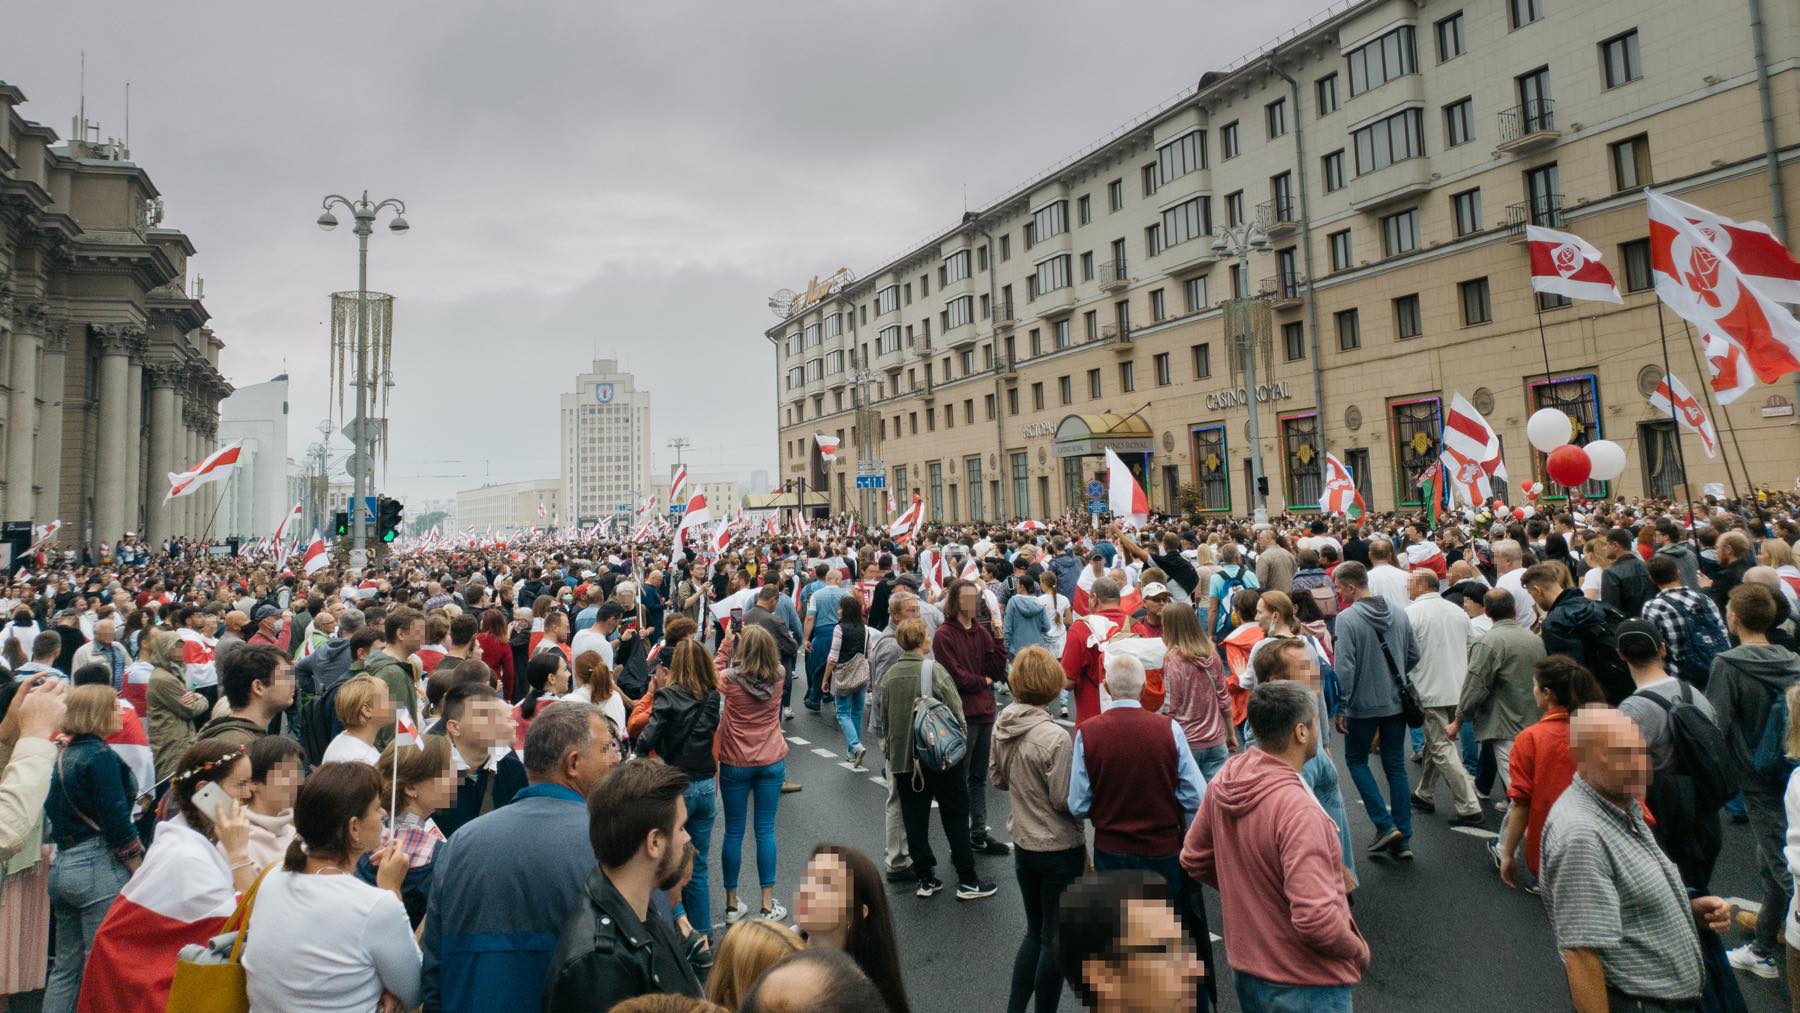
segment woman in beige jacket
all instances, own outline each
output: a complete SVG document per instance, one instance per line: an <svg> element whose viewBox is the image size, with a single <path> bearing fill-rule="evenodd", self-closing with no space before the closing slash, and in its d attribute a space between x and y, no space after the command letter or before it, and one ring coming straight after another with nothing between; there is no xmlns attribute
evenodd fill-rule
<svg viewBox="0 0 1800 1013"><path fill-rule="evenodd" d="M1015 867L1027 918L1026 932L1014 960L1008 1010L1024 1010L1035 993L1037 1010L1056 1010L1062 987L1053 937L1061 893L1085 871L1085 840L1079 824L1070 814L1067 803L1073 751L1071 733L1050 716L1047 706L1059 697L1066 681L1062 667L1046 649L1035 646L1021 651L1012 664L1008 680L1014 699L997 717L989 775L991 784L1012 796L1007 830L1014 844Z"/></svg>
<svg viewBox="0 0 1800 1013"><path fill-rule="evenodd" d="M197 733L194 719L206 713L209 708L205 697L193 691L187 684L182 642L173 631L153 630L148 633L149 644L142 653L154 668L146 690L149 723L147 728L159 782L174 773L183 754L196 741Z"/></svg>

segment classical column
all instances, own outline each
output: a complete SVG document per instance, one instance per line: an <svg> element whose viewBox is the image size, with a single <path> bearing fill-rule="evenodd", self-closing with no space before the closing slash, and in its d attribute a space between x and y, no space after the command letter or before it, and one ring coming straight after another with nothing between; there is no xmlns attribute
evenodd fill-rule
<svg viewBox="0 0 1800 1013"><path fill-rule="evenodd" d="M37 424L38 351L41 331L45 322L45 306L37 301L9 309L10 290L0 290L0 319L12 318L6 446L6 520L34 519L34 449Z"/></svg>
<svg viewBox="0 0 1800 1013"><path fill-rule="evenodd" d="M186 466L177 464L177 430L180 418L176 388L181 376L179 365L168 362L153 362L143 368L150 388L148 474L145 493L146 515L145 543L151 545L159 545L173 531L174 503L164 503L168 474Z"/></svg>
<svg viewBox="0 0 1800 1013"><path fill-rule="evenodd" d="M59 318L46 319L42 329L43 351L39 388L42 392L38 409L38 445L45 450L37 467L40 486L35 517L41 523L63 518L62 477L64 456L68 453L63 440L66 353L68 324ZM72 539L66 535L58 540L66 542ZM73 524L73 516L65 519Z"/></svg>
<svg viewBox="0 0 1800 1013"><path fill-rule="evenodd" d="M145 485L142 472L142 450L146 421L143 411L143 382L144 356L148 346L148 338L141 333L131 344L127 380L127 438L125 468L126 490L126 529L138 531L144 522Z"/></svg>
<svg viewBox="0 0 1800 1013"><path fill-rule="evenodd" d="M126 324L89 325L90 337L98 349L95 415L97 426L93 538L97 542L116 542L127 527L127 447L130 430L128 407L129 358L134 339L142 337L142 330Z"/></svg>
<svg viewBox="0 0 1800 1013"><path fill-rule="evenodd" d="M195 386L190 389L184 412L185 432L187 452L184 456L185 463L178 466L183 470L194 467L204 455L201 445L200 427L202 422L201 400L204 396L203 387ZM183 533L191 537L198 537L206 515L201 509L202 492L197 492L182 498L179 502L184 504Z"/></svg>

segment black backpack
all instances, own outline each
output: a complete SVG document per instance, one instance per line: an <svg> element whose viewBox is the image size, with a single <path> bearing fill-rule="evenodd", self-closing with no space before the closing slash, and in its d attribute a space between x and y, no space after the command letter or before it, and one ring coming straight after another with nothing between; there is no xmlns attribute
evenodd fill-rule
<svg viewBox="0 0 1800 1013"><path fill-rule="evenodd" d="M1722 846L1719 811L1739 787L1724 763L1725 736L1710 718L1693 703L1693 686L1678 681L1680 698L1673 701L1656 692L1637 693L1665 710L1672 755L1668 766L1654 771L1644 800L1656 820L1654 835L1689 887L1705 892Z"/></svg>
<svg viewBox="0 0 1800 1013"><path fill-rule="evenodd" d="M1635 683L1626 664L1619 654L1617 647L1617 628L1626 618L1616 607L1600 604L1604 618L1596 623L1591 623L1577 631L1582 646L1586 665L1604 690L1608 705L1614 706L1635 692Z"/></svg>
<svg viewBox="0 0 1800 1013"><path fill-rule="evenodd" d="M299 740L310 766L321 764L324 753L335 736L344 730L334 702L339 690L350 676L348 675L334 683L323 692L304 701L296 727Z"/></svg>

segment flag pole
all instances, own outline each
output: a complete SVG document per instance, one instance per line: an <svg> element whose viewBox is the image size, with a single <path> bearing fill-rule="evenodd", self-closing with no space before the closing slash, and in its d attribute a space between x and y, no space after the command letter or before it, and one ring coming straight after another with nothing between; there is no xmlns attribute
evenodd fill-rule
<svg viewBox="0 0 1800 1013"><path fill-rule="evenodd" d="M395 724L395 737L392 743L394 753L391 777L391 798L389 810L389 842L393 840L398 824L397 794L398 790L398 758L400 754L400 746L398 739L400 729L399 720L399 711L396 709Z"/></svg>
<svg viewBox="0 0 1800 1013"><path fill-rule="evenodd" d="M1692 531L1693 503L1691 492L1691 480L1685 461L1685 455L1680 434L1681 428L1674 397L1674 382L1669 359L1669 352L1662 306L1659 298L1656 308L1664 370L1664 381L1669 391L1668 403L1670 420L1674 428L1673 433L1679 466L1681 470L1683 490L1690 531ZM1729 476L1729 462L1727 458L1727 471Z"/></svg>
<svg viewBox="0 0 1800 1013"><path fill-rule="evenodd" d="M1715 405L1713 401L1711 383L1703 380L1709 373L1700 364L1697 347L1698 343L1685 318L1683 324L1692 358L1697 372L1697 381L1703 389L1703 396L1711 407L1715 418L1722 422L1738 455L1741 469L1745 479L1745 488L1754 496L1754 488L1749 469L1733 425L1723 405ZM1739 495L1734 482L1733 491L1734 498Z"/></svg>
<svg viewBox="0 0 1800 1013"><path fill-rule="evenodd" d="M201 545L209 544L210 531L223 500L226 489L231 481L234 480L238 469L234 466L230 474L226 476L226 482L222 485L207 523L202 533L200 540Z"/></svg>

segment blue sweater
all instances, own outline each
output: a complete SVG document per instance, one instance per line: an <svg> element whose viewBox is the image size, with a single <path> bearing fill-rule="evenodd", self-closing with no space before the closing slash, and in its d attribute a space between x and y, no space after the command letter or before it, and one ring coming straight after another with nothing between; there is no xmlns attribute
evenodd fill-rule
<svg viewBox="0 0 1800 1013"><path fill-rule="evenodd" d="M440 851L434 866L423 945L422 992L427 1013L486 1013L506 1010L537 1011L560 927L581 895L597 864L588 842L588 813L578 792L559 785L536 784L519 791L510 804L463 825Z"/></svg>

